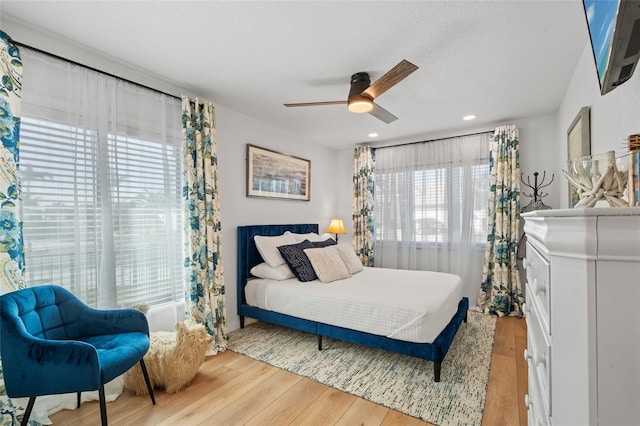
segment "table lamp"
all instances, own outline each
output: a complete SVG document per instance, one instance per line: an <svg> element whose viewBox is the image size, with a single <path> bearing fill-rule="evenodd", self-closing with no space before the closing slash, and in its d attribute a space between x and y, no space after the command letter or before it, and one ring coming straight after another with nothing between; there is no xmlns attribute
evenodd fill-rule
<svg viewBox="0 0 640 426"><path fill-rule="evenodd" d="M338 234L346 234L347 232L345 228L341 219L334 219L336 218L332 219L330 224L328 228L327 228L325 232L327 233L331 233L335 234L335 238L337 243L338 241Z"/></svg>

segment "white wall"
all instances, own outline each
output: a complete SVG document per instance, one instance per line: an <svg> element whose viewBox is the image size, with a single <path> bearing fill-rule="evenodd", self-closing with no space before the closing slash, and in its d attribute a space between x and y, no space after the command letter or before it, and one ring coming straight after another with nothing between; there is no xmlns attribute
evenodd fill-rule
<svg viewBox="0 0 640 426"><path fill-rule="evenodd" d="M342 150L337 152L336 166L334 172L338 181L335 197L336 206L335 217L342 218L347 234L341 237L340 241L351 242L353 237L352 215L353 197L353 159L355 147Z"/></svg>
<svg viewBox="0 0 640 426"><path fill-rule="evenodd" d="M590 106L591 140L591 153L595 154L613 150L623 153L629 135L640 133L640 69L637 69L631 79L604 96L600 95L600 91L591 47L587 43L577 65L558 112L558 140L566 142L566 131L582 106ZM557 154L556 167L564 167L567 160L566 143ZM565 183L561 197L562 207L568 207L568 188Z"/></svg>
<svg viewBox="0 0 640 426"><path fill-rule="evenodd" d="M220 195L224 250L223 255L227 301L227 315L229 330L239 327L236 305L236 249L236 228L240 225L302 223L318 223L322 233L337 212L334 190L339 182L335 170L337 151L299 138L270 125L224 107L217 105L216 112L220 175ZM311 202L246 197L246 144L251 144L311 160Z"/></svg>
<svg viewBox="0 0 640 426"><path fill-rule="evenodd" d="M525 182L529 181L533 186L535 172L539 173L538 180L542 181L543 173L546 172L545 184L553 179L553 183L541 190L549 195L541 199L544 204L553 208L560 208L560 203L559 199L562 187L566 185L566 181L562 175L556 160L559 148L564 144L557 139L557 119L555 114L512 121L519 128L520 144L520 165L522 177ZM521 193L532 195L533 191L521 182ZM521 207L526 206L533 199L526 196L521 196Z"/></svg>

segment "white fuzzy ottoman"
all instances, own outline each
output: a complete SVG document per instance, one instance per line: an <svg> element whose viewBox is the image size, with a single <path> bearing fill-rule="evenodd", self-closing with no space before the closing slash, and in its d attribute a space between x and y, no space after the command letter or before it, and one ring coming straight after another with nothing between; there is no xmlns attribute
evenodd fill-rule
<svg viewBox="0 0 640 426"><path fill-rule="evenodd" d="M150 334L150 348L144 359L152 387L164 388L167 393L175 393L185 388L191 382L200 366L204 361L206 352L211 339L208 335L204 326L188 320L176 323L176 332L154 332ZM135 366L125 373L125 387L133 391L138 395L149 394L139 364Z"/></svg>

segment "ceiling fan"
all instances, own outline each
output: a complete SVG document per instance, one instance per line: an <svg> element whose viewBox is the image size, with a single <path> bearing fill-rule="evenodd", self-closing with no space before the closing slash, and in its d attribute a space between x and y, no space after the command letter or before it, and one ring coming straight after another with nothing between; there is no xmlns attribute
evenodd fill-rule
<svg viewBox="0 0 640 426"><path fill-rule="evenodd" d="M351 86L347 100L341 101L312 102L306 103L292 103L284 104L285 107L319 106L326 105L342 105L347 104L349 111L356 113L368 113L388 124L398 119L397 117L374 102L375 99L418 69L418 67L406 60L402 61L386 73L372 84L368 73L364 72L360 72L356 73L351 76Z"/></svg>

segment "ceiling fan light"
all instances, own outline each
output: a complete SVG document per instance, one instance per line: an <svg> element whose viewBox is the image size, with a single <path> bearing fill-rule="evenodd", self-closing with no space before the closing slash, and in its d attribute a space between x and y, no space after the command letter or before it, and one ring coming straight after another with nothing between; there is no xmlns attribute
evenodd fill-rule
<svg viewBox="0 0 640 426"><path fill-rule="evenodd" d="M348 102L348 107L349 111L356 113L365 113L370 112L373 108L373 104L372 100L365 96L361 95L357 95L355 96L351 96Z"/></svg>

